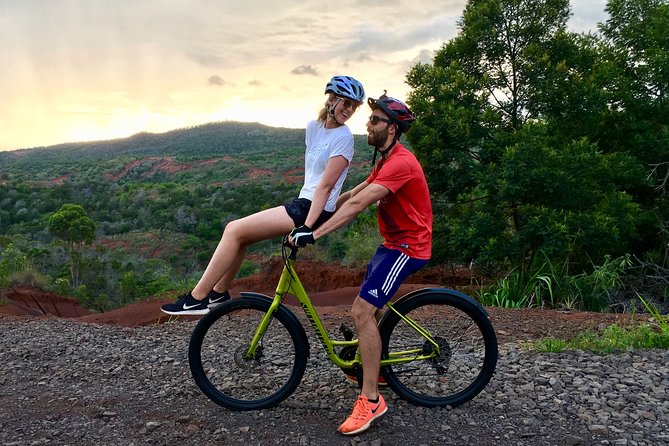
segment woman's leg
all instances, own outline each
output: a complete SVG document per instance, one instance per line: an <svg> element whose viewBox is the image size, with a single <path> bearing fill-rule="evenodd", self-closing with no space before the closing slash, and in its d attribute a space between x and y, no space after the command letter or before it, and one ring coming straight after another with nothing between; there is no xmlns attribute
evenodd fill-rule
<svg viewBox="0 0 669 446"><path fill-rule="evenodd" d="M245 248L249 245L260 241L278 237L288 234L295 226L284 206L280 206L259 212L229 223L226 227L219 243L204 273L196 286L191 293L196 299L202 299L218 284L218 291L224 291L223 287L228 288L235 276L244 258Z"/></svg>
<svg viewBox="0 0 669 446"><path fill-rule="evenodd" d="M231 285L237 274L245 257L246 249L245 247L242 247L237 254L236 258L232 259L229 267L227 271L219 281L214 285L213 289L220 293L224 292L230 289Z"/></svg>

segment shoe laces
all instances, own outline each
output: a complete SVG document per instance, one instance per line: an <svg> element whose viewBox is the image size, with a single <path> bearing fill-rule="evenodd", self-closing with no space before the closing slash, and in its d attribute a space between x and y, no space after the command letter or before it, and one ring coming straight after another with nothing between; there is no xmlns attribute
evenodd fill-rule
<svg viewBox="0 0 669 446"><path fill-rule="evenodd" d="M352 413L352 417L359 420L364 419L366 414L371 410L369 406L371 405L366 397L360 396L356 401Z"/></svg>

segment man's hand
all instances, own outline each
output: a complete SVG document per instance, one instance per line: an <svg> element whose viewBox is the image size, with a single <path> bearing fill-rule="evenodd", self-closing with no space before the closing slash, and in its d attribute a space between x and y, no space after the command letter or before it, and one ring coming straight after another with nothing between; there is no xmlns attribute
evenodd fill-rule
<svg viewBox="0 0 669 446"><path fill-rule="evenodd" d="M305 225L296 228L290 233L289 238L289 243L295 246L303 248L310 244L314 244L315 242L311 228Z"/></svg>

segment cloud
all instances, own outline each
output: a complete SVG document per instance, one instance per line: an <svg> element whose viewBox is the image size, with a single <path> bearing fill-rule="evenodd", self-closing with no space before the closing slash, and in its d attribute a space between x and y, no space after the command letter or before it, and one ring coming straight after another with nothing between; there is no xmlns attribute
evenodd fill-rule
<svg viewBox="0 0 669 446"><path fill-rule="evenodd" d="M356 40L352 41L346 49L347 52L358 53L369 55L370 53L383 54L390 52L396 52L406 50L433 41L445 41L456 34L456 28L455 19L450 16L438 16L422 23L417 23L412 26L406 26L393 33L389 33L384 29L380 27L369 27L358 32Z"/></svg>
<svg viewBox="0 0 669 446"><path fill-rule="evenodd" d="M318 76L319 74L318 70L312 66L310 65L300 65L292 70L290 73L296 75L307 75Z"/></svg>
<svg viewBox="0 0 669 446"><path fill-rule="evenodd" d="M606 9L606 0L590 0L588 1L576 1L571 3L572 16L569 21L569 31L580 32L596 31L596 27L592 24L605 22L609 15L602 12Z"/></svg>
<svg viewBox="0 0 669 446"><path fill-rule="evenodd" d="M373 61L373 60L372 56L369 53L363 52L357 56L357 61L360 62L369 62Z"/></svg>
<svg viewBox="0 0 669 446"><path fill-rule="evenodd" d="M433 63L434 54L434 50L427 50L425 49L420 51L419 55L412 61L412 65L418 63L425 64L429 64Z"/></svg>
<svg viewBox="0 0 669 446"><path fill-rule="evenodd" d="M208 78L208 84L214 86L223 86L227 84L227 83L221 76L217 75L213 75Z"/></svg>
<svg viewBox="0 0 669 446"><path fill-rule="evenodd" d="M340 0L336 3L307 0L259 0L252 2L192 2L155 0L107 2L105 8L96 7L97 2L62 0L0 0L0 54L4 55L0 67L0 90L3 96L0 108L0 150L61 142L83 128L99 129L101 137L110 136L106 129L127 129L129 135L140 130L160 131L189 125L193 122L224 119L246 106L249 119L261 120L262 113L267 113L266 124L280 115L296 121L280 123L293 127L304 125L302 111L311 109L314 91L320 91L323 81L335 74L349 74L360 78L369 94L378 94L384 89L397 96L407 95L406 71L419 62L430 63L435 50L458 33L457 23L468 0L424 0L417 9L415 0ZM605 19L606 0L571 0L573 15L569 29L595 29L592 21ZM223 103L211 92L228 90L241 87ZM364 116L351 124L355 131L365 132ZM285 111L289 100L292 113L275 113L277 107ZM258 101L271 88L273 94Z"/></svg>

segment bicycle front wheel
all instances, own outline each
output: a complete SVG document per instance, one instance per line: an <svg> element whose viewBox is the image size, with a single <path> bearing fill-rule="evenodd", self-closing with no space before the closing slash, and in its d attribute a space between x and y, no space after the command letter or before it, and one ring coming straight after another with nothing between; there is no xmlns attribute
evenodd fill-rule
<svg viewBox="0 0 669 446"><path fill-rule="evenodd" d="M386 366L383 371L390 388L401 397L417 405L429 407L444 406L456 407L472 399L487 385L495 370L498 352L495 332L484 310L464 295L448 289L431 289L421 291L396 303L395 309L418 324L431 335L431 342L389 309L380 323L383 353L383 359L402 357L406 359L424 357L430 358Z"/></svg>
<svg viewBox="0 0 669 446"><path fill-rule="evenodd" d="M281 305L275 312L254 356L248 357L247 352L260 322L270 308L271 300L255 298L232 299L217 307L200 320L192 334L189 346L189 363L193 378L204 394L217 404L233 410L256 410L275 406L292 394L302 378L305 370L309 349L305 331L293 313Z"/></svg>

